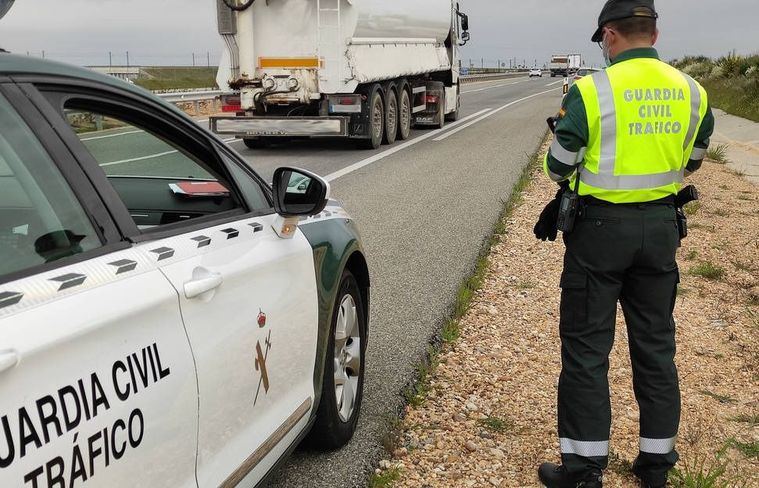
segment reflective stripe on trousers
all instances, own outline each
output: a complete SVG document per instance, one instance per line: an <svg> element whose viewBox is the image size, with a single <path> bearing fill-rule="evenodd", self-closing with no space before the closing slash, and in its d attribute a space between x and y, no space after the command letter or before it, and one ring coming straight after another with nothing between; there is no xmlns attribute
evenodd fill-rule
<svg viewBox="0 0 759 488"><path fill-rule="evenodd" d="M670 453L675 449L676 437L661 439L653 439L640 437L640 452L647 453L664 455Z"/></svg>
<svg viewBox="0 0 759 488"><path fill-rule="evenodd" d="M608 456L609 448L609 441L582 441L566 438L560 438L560 448L562 454L572 454L584 457L603 457Z"/></svg>
<svg viewBox="0 0 759 488"><path fill-rule="evenodd" d="M649 189L661 187L674 183L680 183L684 180L685 164L681 170L645 175L615 175L617 152L617 113L614 96L609 76L606 71L602 71L592 76L598 96L601 113L601 143L598 173L594 174L587 170L582 172L580 177L582 182L593 187L609 190L626 190ZM683 75L686 79L690 88L691 102L691 115L688 130L683 147L686 151L693 141L700 119L701 94L695 81L687 75Z"/></svg>

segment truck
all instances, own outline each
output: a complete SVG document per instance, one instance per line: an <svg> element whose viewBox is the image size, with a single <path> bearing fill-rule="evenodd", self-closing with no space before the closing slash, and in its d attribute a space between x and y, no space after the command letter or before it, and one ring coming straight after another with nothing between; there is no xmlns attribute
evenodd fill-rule
<svg viewBox="0 0 759 488"><path fill-rule="evenodd" d="M461 101L459 48L470 39L468 17L454 0L216 0L219 33L226 46L218 69L217 82L222 92L222 114L209 118L210 129L221 136L242 138L248 148L263 148L273 142L298 138L340 137L355 140L361 147L372 149L409 138L413 125L439 127L458 118Z"/></svg>
<svg viewBox="0 0 759 488"><path fill-rule="evenodd" d="M569 73L576 73L583 65L582 54L570 54L566 57L568 57L568 67Z"/></svg>
<svg viewBox="0 0 759 488"><path fill-rule="evenodd" d="M549 68L550 69L551 77L562 76L567 76L569 69L569 57L566 55L552 55Z"/></svg>

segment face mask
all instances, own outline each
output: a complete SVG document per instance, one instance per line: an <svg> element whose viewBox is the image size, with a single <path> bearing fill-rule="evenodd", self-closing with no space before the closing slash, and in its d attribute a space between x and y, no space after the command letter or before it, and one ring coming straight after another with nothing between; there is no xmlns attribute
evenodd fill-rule
<svg viewBox="0 0 759 488"><path fill-rule="evenodd" d="M607 37L605 34L602 41L602 49L604 60L606 64L607 67L612 65L612 62L610 54L610 49L607 42Z"/></svg>

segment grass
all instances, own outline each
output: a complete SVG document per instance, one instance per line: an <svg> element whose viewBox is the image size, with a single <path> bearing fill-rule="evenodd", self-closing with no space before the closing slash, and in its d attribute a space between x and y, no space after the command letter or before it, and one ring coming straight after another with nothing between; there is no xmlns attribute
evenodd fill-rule
<svg viewBox="0 0 759 488"><path fill-rule="evenodd" d="M725 164L731 161L727 157L728 144L720 144L716 146L712 146L707 150L706 157L707 158L712 161L721 164Z"/></svg>
<svg viewBox="0 0 759 488"><path fill-rule="evenodd" d="M725 269L708 261L704 261L690 268L689 275L702 277L709 280L721 280L725 275Z"/></svg>
<svg viewBox="0 0 759 488"><path fill-rule="evenodd" d="M438 364L439 349L432 346L429 347L427 359L416 366L417 377L417 381L412 385L406 388L404 392L404 396L408 404L415 407L421 405L426 398L431 388L430 383L431 376Z"/></svg>
<svg viewBox="0 0 759 488"><path fill-rule="evenodd" d="M699 212L702 207L702 203L699 201L695 201L688 204L684 207L685 213L690 216L692 216Z"/></svg>
<svg viewBox="0 0 759 488"><path fill-rule="evenodd" d="M483 419L479 419L477 423L484 428L492 432L497 432L499 433L508 431L512 429L513 425L510 421L499 418L500 417L491 416Z"/></svg>
<svg viewBox="0 0 759 488"><path fill-rule="evenodd" d="M744 443L736 440L737 439L730 439L728 442L729 445L737 450L742 453L745 457L750 458L759 458L759 441L753 441Z"/></svg>
<svg viewBox="0 0 759 488"><path fill-rule="evenodd" d="M394 467L377 474L378 473L373 474L368 483L369 488L388 488L392 486L400 477L401 472L399 468Z"/></svg>
<svg viewBox="0 0 759 488"><path fill-rule="evenodd" d="M704 395L712 398L723 404L731 404L736 403L736 400L728 396L715 393L709 390L701 390L700 393Z"/></svg>
<svg viewBox="0 0 759 488"><path fill-rule="evenodd" d="M708 92L710 104L714 107L721 109L731 114L755 121L759 123L759 78L750 79L742 77L740 78L734 78L700 79L701 83Z"/></svg>
<svg viewBox="0 0 759 488"><path fill-rule="evenodd" d="M712 213L715 215L721 217L728 217L731 215L729 211L725 209L721 208L719 208Z"/></svg>
<svg viewBox="0 0 759 488"><path fill-rule="evenodd" d="M698 251L696 250L690 250L684 258L686 260L691 261L697 258L698 254Z"/></svg>
<svg viewBox="0 0 759 488"><path fill-rule="evenodd" d="M217 68L213 67L155 67L151 68L144 68L140 77L134 83L149 90L186 90L204 88L216 88L216 74Z"/></svg>
<svg viewBox="0 0 759 488"><path fill-rule="evenodd" d="M740 414L727 419L734 422L745 423L749 424L750 428L759 425L759 414Z"/></svg>

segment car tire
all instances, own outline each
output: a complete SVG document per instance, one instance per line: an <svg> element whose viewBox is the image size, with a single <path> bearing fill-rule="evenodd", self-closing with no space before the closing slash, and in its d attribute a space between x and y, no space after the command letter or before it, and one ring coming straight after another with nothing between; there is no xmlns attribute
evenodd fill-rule
<svg viewBox="0 0 759 488"><path fill-rule="evenodd" d="M384 136L385 119L384 112L384 104L381 93L381 89L378 86L372 90L369 99L369 128L370 138L361 140L359 146L365 149L377 149L381 146Z"/></svg>
<svg viewBox="0 0 759 488"><path fill-rule="evenodd" d="M393 144L397 139L399 115L399 110L398 99L394 88L390 88L386 91L385 116L385 131L383 139L383 143L389 145Z"/></svg>
<svg viewBox="0 0 759 488"><path fill-rule="evenodd" d="M411 100L409 95L409 91L404 85L400 91L399 100L399 113L398 136L399 140L408 140L411 134L413 119Z"/></svg>
<svg viewBox="0 0 759 488"><path fill-rule="evenodd" d="M344 269L333 309L326 356L321 397L313 427L306 440L310 446L319 450L334 450L342 447L348 443L354 435L360 413L363 391L367 337L367 324L358 283L350 271ZM352 399L351 406L344 403ZM342 388L338 381L344 381Z"/></svg>
<svg viewBox="0 0 759 488"><path fill-rule="evenodd" d="M243 138L243 141L246 147L250 149L263 149L269 147L270 143L267 139L259 138Z"/></svg>

